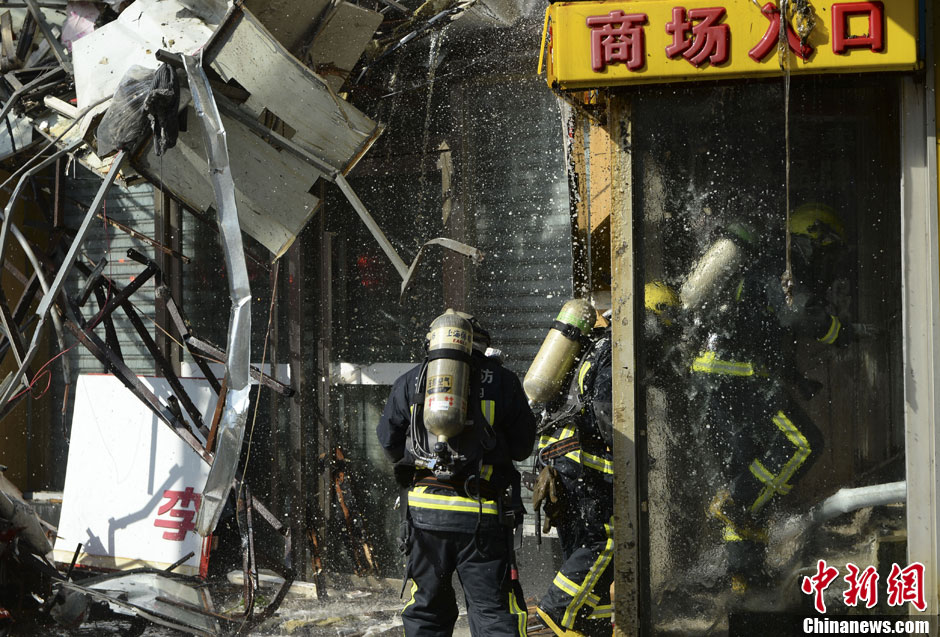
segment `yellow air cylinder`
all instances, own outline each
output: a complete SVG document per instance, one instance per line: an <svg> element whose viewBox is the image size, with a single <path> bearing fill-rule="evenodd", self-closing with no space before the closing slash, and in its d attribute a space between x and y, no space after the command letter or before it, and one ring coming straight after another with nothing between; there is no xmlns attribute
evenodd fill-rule
<svg viewBox="0 0 940 637"><path fill-rule="evenodd" d="M423 417L425 427L431 433L443 440L460 434L466 423L469 387L470 358L472 350L472 328L470 323L449 308L445 313L437 317L431 324L429 336L428 359Z"/></svg>
<svg viewBox="0 0 940 637"><path fill-rule="evenodd" d="M582 346L581 337L588 336L596 321L596 312L591 303L584 299L574 299L565 303L545 338L541 347L526 374L523 384L526 395L533 402L548 403L557 395L568 373L576 361Z"/></svg>
<svg viewBox="0 0 940 637"><path fill-rule="evenodd" d="M740 268L742 257L742 250L735 242L728 238L721 238L711 245L704 255L699 260L680 289L680 299L684 309L692 311L702 309L708 302L715 302L729 280Z"/></svg>

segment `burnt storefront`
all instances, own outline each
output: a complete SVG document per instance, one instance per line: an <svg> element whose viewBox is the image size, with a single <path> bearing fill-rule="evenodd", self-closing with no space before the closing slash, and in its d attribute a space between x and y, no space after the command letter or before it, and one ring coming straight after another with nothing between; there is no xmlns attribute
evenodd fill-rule
<svg viewBox="0 0 940 637"><path fill-rule="evenodd" d="M923 25L932 24L932 9L917 2L556 3L546 12L543 58L549 84L561 95L579 142L569 151L569 167L592 193L604 181L611 192L578 202L582 243L610 241L610 262L593 257L589 282L610 275L614 325L616 628L621 634L750 634L792 629L790 616L931 613L936 607L936 478L929 449L936 437L932 377L938 265L933 67Z"/></svg>

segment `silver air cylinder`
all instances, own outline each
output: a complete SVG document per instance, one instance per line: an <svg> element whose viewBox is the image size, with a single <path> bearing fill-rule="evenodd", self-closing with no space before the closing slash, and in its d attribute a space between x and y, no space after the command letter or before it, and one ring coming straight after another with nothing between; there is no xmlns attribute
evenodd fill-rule
<svg viewBox="0 0 940 637"><path fill-rule="evenodd" d="M423 418L426 429L443 441L462 432L466 422L468 404L470 361L472 349L472 328L470 322L449 309L433 321L430 328Z"/></svg>
<svg viewBox="0 0 940 637"><path fill-rule="evenodd" d="M569 371L577 359L582 346L581 337L586 337L596 322L596 312L591 303L584 299L574 299L565 303L526 374L523 385L526 394L532 402L547 403L557 395Z"/></svg>
<svg viewBox="0 0 940 637"><path fill-rule="evenodd" d="M680 299L684 310L700 310L708 301L715 302L731 277L740 270L742 258L742 249L729 238L721 238L714 242L697 263L680 289Z"/></svg>

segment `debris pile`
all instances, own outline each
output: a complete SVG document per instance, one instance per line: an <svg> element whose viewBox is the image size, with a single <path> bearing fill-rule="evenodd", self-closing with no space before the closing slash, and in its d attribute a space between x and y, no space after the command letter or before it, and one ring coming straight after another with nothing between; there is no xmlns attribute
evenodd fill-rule
<svg viewBox="0 0 940 637"><path fill-rule="evenodd" d="M53 376L75 405L68 431L70 450L59 526L44 521L0 472L0 605L0 633L25 609L69 628L107 612L200 635L221 634L232 627L259 624L276 612L296 578L297 541L308 547L315 565L321 550L316 527L300 538L255 495L238 469L255 385L287 399L296 395L299 386L272 365L251 363L251 290L245 256L275 262L285 254L320 206L326 184L335 183L392 263L407 291L427 247L436 246L480 261L480 251L452 239L430 238L407 265L344 177L382 134L383 127L341 97L353 76L434 27L465 14L498 21L513 19L512 3L482 2L427 3L413 11L394 0L380 0L374 9L345 2L181 0L53 2L61 11L27 0L25 9L0 10L0 160L11 169L0 186L9 196L0 216L0 265L16 284L0 286L0 363L6 364L0 384L0 420ZM106 217L109 190L147 182L217 231L224 254L225 278L231 304L225 348L201 338L160 265L135 249L127 250L126 261L141 268L127 283L110 276L106 259L91 261L82 247L97 219L143 241L171 259L189 261L179 250ZM243 604L237 612L218 612L203 581L219 520L235 519L241 540ZM342 513L359 575L377 572L371 546L362 537L362 517L349 484L341 448L321 457L319 471L332 477L333 506ZM152 288L201 379L184 377L166 348L158 343L135 302ZM63 165L76 162L102 179L77 228L63 220ZM128 363L115 324L128 322L159 376L140 377ZM79 345L101 363L109 375L72 377L63 355ZM276 575L276 592L255 612L262 565ZM37 185L36 178L54 170L54 186ZM162 546L140 540L161 533ZM36 365L51 350L49 363Z"/></svg>

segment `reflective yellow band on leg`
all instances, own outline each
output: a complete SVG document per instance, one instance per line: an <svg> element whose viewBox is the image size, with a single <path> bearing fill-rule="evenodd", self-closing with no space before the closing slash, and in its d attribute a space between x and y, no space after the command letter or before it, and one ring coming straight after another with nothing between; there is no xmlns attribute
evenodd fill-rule
<svg viewBox="0 0 940 637"><path fill-rule="evenodd" d="M706 351L695 358L691 367L692 371L697 372L744 377L754 376L756 372L753 366L750 362L729 361L718 359L716 353L711 351Z"/></svg>
<svg viewBox="0 0 940 637"><path fill-rule="evenodd" d="M831 316L831 323L829 329L825 335L817 339L820 342L827 344L834 344L837 339L841 329L841 321L835 316Z"/></svg>
<svg viewBox="0 0 940 637"><path fill-rule="evenodd" d="M785 464L778 474L774 475L756 459L750 464L750 472L765 485L755 501L748 509L752 512L757 512L767 503L774 494L786 495L793 488L788 482L810 455L811 449L808 440L781 410L773 418L773 422L796 448L794 454Z"/></svg>
<svg viewBox="0 0 940 637"><path fill-rule="evenodd" d="M401 611L402 615L406 609L411 605L415 603L415 595L418 589L417 581L412 580L412 587L410 593L410 598Z"/></svg>
<svg viewBox="0 0 940 637"><path fill-rule="evenodd" d="M580 585L572 601L566 609L561 623L568 628L572 627L578 613L589 598L598 580L601 576L612 558L614 545L613 540L613 518L611 517L609 523L605 523L604 527L607 539L604 547L590 568L584 580Z"/></svg>
<svg viewBox="0 0 940 637"><path fill-rule="evenodd" d="M510 611L517 619L517 625L520 637L524 637L527 633L527 623L528 615L526 610L522 609L519 605L514 592L510 589L508 603Z"/></svg>

